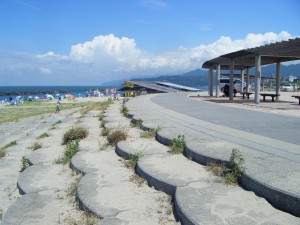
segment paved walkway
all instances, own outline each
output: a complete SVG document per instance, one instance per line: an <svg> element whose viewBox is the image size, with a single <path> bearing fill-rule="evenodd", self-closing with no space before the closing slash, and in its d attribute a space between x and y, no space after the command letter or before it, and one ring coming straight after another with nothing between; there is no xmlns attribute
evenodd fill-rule
<svg viewBox="0 0 300 225"><path fill-rule="evenodd" d="M195 161L202 164L206 164L214 160L228 162L232 148L238 148L244 156L246 163L245 165L247 169L242 179L242 184L246 189L254 191L257 195L262 196L278 208L291 213L300 217L300 162L299 129L300 122L299 118L272 114L264 112L226 107L218 104L190 99L183 93L177 93L175 94L166 94L142 96L131 100L127 104L133 119L142 119L144 128L155 128L158 126L162 128L157 135L157 140L164 144L169 144L170 140L180 135L185 134L187 143L185 153Z"/></svg>

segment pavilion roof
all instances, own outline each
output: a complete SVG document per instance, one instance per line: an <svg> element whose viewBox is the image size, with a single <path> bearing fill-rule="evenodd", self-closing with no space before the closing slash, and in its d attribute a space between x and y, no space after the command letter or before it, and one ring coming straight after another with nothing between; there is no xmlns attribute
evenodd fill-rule
<svg viewBox="0 0 300 225"><path fill-rule="evenodd" d="M270 44L252 48L245 49L237 51L222 55L218 57L205 62L202 66L202 68L209 68L215 65L220 64L221 70L229 70L230 66L230 63L233 58L234 62L234 69L244 69L252 67L255 67L255 56L261 55L261 65L266 65L281 62L291 61L300 59L300 38L296 38L294 39L290 39L286 41L278 42Z"/></svg>

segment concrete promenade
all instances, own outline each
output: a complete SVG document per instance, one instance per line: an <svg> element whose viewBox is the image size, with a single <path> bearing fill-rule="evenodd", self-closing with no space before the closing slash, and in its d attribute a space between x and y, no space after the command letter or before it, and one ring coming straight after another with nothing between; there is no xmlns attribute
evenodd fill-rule
<svg viewBox="0 0 300 225"><path fill-rule="evenodd" d="M271 112L252 110L247 107L228 107L223 105L187 97L187 93L165 94L142 96L131 100L126 104L129 110L134 119L142 119L144 128L154 128L158 127L163 128L158 132L157 140L163 144L167 144L178 135L185 135L187 141L185 152L186 156L201 164L206 164L212 161L228 162L229 160L232 148L236 148L240 150L245 159L246 171L242 179L242 185L245 189L253 191L259 196L261 196L268 200L273 206L297 216L300 216L300 137L299 129L300 125L300 118L296 116L279 115Z"/></svg>

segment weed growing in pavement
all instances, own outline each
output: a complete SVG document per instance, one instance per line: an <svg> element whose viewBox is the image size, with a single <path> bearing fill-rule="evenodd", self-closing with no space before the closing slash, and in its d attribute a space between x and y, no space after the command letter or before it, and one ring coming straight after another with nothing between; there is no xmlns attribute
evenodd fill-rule
<svg viewBox="0 0 300 225"><path fill-rule="evenodd" d="M63 121L59 120L53 124L51 125L54 126L58 124L63 123L61 122Z"/></svg>
<svg viewBox="0 0 300 225"><path fill-rule="evenodd" d="M184 135L178 135L178 137L173 139L170 144L171 151L170 152L174 154L179 154L183 152L185 147L185 139Z"/></svg>
<svg viewBox="0 0 300 225"><path fill-rule="evenodd" d="M23 156L21 162L21 167L20 172L22 172L27 168L31 165L30 164L29 159L25 156Z"/></svg>
<svg viewBox="0 0 300 225"><path fill-rule="evenodd" d="M33 151L38 149L42 147L40 143L36 142L35 142L29 147L27 148L32 150L33 150Z"/></svg>
<svg viewBox="0 0 300 225"><path fill-rule="evenodd" d="M103 128L104 128L106 123L107 123L107 121L103 119L101 122L100 127Z"/></svg>
<svg viewBox="0 0 300 225"><path fill-rule="evenodd" d="M107 136L107 140L110 145L115 146L117 145L117 143L123 140L126 140L127 136L127 133L125 131L121 130L116 130L112 132L110 132Z"/></svg>
<svg viewBox="0 0 300 225"><path fill-rule="evenodd" d="M230 168L232 171L233 176L237 182L239 181L242 175L245 171L245 169L244 164L245 160L242 155L238 149L233 148L232 151L230 158Z"/></svg>
<svg viewBox="0 0 300 225"><path fill-rule="evenodd" d="M123 116L128 117L128 108L124 105L122 105L120 111L123 115Z"/></svg>
<svg viewBox="0 0 300 225"><path fill-rule="evenodd" d="M61 158L56 160L55 163L60 164L64 164L64 165L71 162L72 157L79 151L79 140L74 140L67 142L65 149L64 156Z"/></svg>
<svg viewBox="0 0 300 225"><path fill-rule="evenodd" d="M129 158L126 163L126 166L129 168L134 168L136 165L138 161L142 156L143 158L143 152L139 151L141 152L138 152L134 154L129 156Z"/></svg>
<svg viewBox="0 0 300 225"><path fill-rule="evenodd" d="M71 182L71 186L70 186L67 191L67 195L70 196L75 197L76 202L78 198L78 182L73 182L72 184Z"/></svg>
<svg viewBox="0 0 300 225"><path fill-rule="evenodd" d="M0 158L4 157L5 155L5 150L10 147L16 145L17 145L17 143L15 139L14 141L12 141L6 145L0 148Z"/></svg>
<svg viewBox="0 0 300 225"><path fill-rule="evenodd" d="M102 128L101 133L102 136L107 136L109 133L111 129L109 128L104 128L106 127Z"/></svg>
<svg viewBox="0 0 300 225"><path fill-rule="evenodd" d="M0 222L2 219L3 215L3 211L0 207Z"/></svg>
<svg viewBox="0 0 300 225"><path fill-rule="evenodd" d="M104 115L102 114L100 115L99 116L98 120L101 121L105 120L104 119Z"/></svg>
<svg viewBox="0 0 300 225"><path fill-rule="evenodd" d="M36 138L38 139L42 139L50 136L46 133L44 133L40 135Z"/></svg>
<svg viewBox="0 0 300 225"><path fill-rule="evenodd" d="M137 128L141 129L143 121L141 120L143 119L138 119L134 122L131 122L131 126L133 127L137 127Z"/></svg>
<svg viewBox="0 0 300 225"><path fill-rule="evenodd" d="M125 103L129 101L129 98L123 98L122 104L124 105Z"/></svg>
<svg viewBox="0 0 300 225"><path fill-rule="evenodd" d="M160 129L160 127L156 127L158 128L151 129L147 131L143 131L140 135L140 137L145 138L151 138L155 137L158 132Z"/></svg>
<svg viewBox="0 0 300 225"><path fill-rule="evenodd" d="M70 141L83 139L87 137L88 135L88 130L86 128L82 127L75 127L70 129L64 134L63 139L63 144L65 144L69 142Z"/></svg>
<svg viewBox="0 0 300 225"><path fill-rule="evenodd" d="M215 162L208 164L207 169L207 170L211 172L215 175L219 177L221 177L223 182L229 185L237 185L239 182L241 177L245 170L244 163L244 159L238 149L232 149L232 152L230 157L230 161L228 165L226 165L223 163L219 164Z"/></svg>

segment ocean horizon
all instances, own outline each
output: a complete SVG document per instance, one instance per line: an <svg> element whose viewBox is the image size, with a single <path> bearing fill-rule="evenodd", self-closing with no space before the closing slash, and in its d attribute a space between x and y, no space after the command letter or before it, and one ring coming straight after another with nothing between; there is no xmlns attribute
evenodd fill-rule
<svg viewBox="0 0 300 225"><path fill-rule="evenodd" d="M23 96L26 100L26 97L31 96L37 96L40 98L45 98L47 93L52 94L71 94L75 96L76 97L84 97L91 93L94 90L99 90L100 92L104 92L107 88L111 89L112 88L118 88L120 87L106 86L94 86L90 85L92 86L0 86L0 101L11 98L14 99L18 96Z"/></svg>

